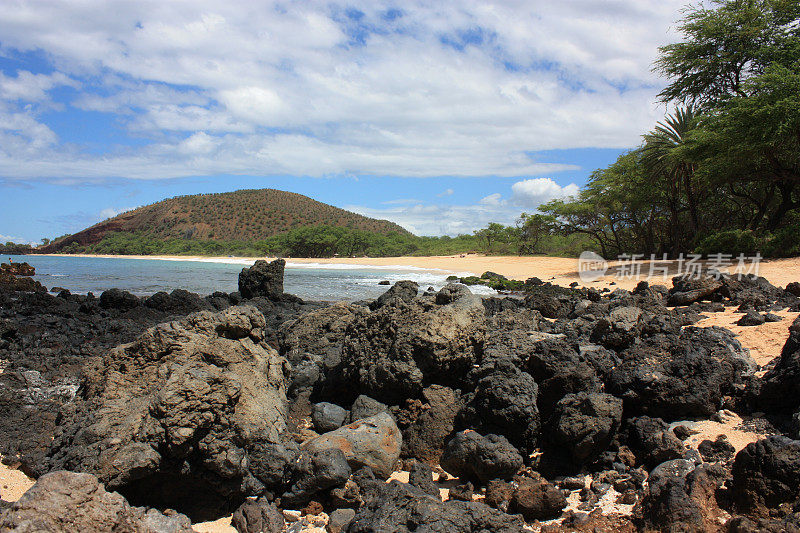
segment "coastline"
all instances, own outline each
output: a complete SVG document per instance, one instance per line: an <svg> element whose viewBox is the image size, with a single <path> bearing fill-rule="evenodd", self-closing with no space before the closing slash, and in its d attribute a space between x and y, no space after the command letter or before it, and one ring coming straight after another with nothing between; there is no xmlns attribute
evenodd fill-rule
<svg viewBox="0 0 800 533"><path fill-rule="evenodd" d="M466 255L451 256L364 258L287 258L288 265L305 265L309 268L317 268L321 265L349 265L355 268L367 266L396 270L409 269L432 270L480 274L488 270L520 279L532 276L563 285L576 281L582 285L600 288L613 284L610 289L634 287L638 280L607 276L587 284L581 283L577 273L578 260L569 258ZM719 326L730 330L759 368L758 378L779 357L786 343L788 325L798 319L800 312L786 309L774 312L783 320L754 326L742 326L736 323L743 313L736 307L730 304L723 311L700 308L706 317L694 324L700 328ZM773 434L770 427L762 424L761 417L747 412L741 414L721 409L711 416L684 417L671 421L669 427L684 426L690 430L690 435L680 446L697 454L702 443L714 442L722 434L737 453L749 444ZM0 486L4 500L15 501L36 482L17 469L19 465L12 462L8 465L0 465ZM800 258L763 261L760 273L774 284L783 286L800 278ZM249 265L259 257L135 256L71 255L66 257L210 262ZM606 516L621 516L624 520L632 511L633 504L622 504L619 499L623 494L613 489L592 505ZM192 524L195 531L210 533L234 532L230 514L212 521L197 521ZM565 511L580 509L579 491L571 487ZM410 476L405 464L396 467L390 478L408 484ZM591 486L598 473L593 472L583 479L585 485ZM646 488L633 493L639 501L647 495ZM603 302L613 302L617 296L605 294ZM646 273L649 265L644 261L641 271ZM611 263L610 273L620 264ZM651 283L664 283L660 277ZM444 499L449 499L449 492L443 492ZM529 312L521 307L522 316ZM0 374L4 367L0 359ZM307 416L304 423L312 424ZM523 327L520 331L524 334L528 329ZM435 485L441 490L446 485ZM49 257L62 257L59 253ZM478 502L482 495L475 495Z"/></svg>
<svg viewBox="0 0 800 533"><path fill-rule="evenodd" d="M290 268L294 265L344 265L388 268L392 267L427 270L438 270L454 274L479 276L488 270L512 279L524 280L534 276L558 285L567 286L573 283L588 287L617 287L630 290L641 280L646 280L671 286L671 276L627 278L607 275L590 282L583 282L578 275L578 259L572 258L541 256L489 256L481 254L464 254L466 255L432 256L369 257L345 258L285 258ZM81 257L173 261L188 261L250 265L259 259L271 260L275 257L203 256L163 256L75 254L39 254L54 257ZM761 260L758 274L774 285L785 287L788 283L800 280L800 257ZM648 271L649 262L643 261L642 274ZM609 265L612 269L620 263L611 261Z"/></svg>

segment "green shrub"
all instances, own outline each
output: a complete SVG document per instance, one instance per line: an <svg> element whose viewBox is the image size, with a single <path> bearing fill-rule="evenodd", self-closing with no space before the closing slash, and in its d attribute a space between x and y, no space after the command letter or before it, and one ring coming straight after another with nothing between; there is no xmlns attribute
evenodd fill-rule
<svg viewBox="0 0 800 533"><path fill-rule="evenodd" d="M751 230L729 230L720 232L714 233L704 238L696 248L694 252L705 255L722 253L735 255L742 254L750 255L759 252L764 253L765 241Z"/></svg>

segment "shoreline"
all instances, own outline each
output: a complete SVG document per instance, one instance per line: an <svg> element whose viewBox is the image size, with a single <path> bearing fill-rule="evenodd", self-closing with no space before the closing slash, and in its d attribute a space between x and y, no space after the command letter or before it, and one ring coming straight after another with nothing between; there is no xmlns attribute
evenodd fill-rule
<svg viewBox="0 0 800 533"><path fill-rule="evenodd" d="M627 278L608 274L594 281L585 282L578 276L578 259L547 256L489 256L481 254L464 254L466 255L440 256L360 257L356 258L285 258L290 269L299 265L343 265L369 267L437 271L454 274L479 276L488 270L515 280L525 280L534 276L564 287L576 282L579 286L600 288L615 287L630 290L641 280L663 284L670 288L672 275L649 277L643 274L648 271L649 261L641 261L643 276ZM175 261L238 264L249 266L259 259L274 260L274 257L209 256L155 255L44 254L33 254L48 257L73 257ZM800 280L800 257L764 260L760 262L758 274L774 285L784 287L791 282ZM619 266L619 262L610 261L610 269ZM670 261L673 267L678 261Z"/></svg>
<svg viewBox="0 0 800 533"><path fill-rule="evenodd" d="M484 269L523 277L536 274L544 280L566 285L571 280L580 281L577 272L577 260L566 258L538 257L487 256L473 255L464 257L456 256L365 258L287 258L288 265L307 265L310 269L322 264L331 265L351 265L356 268L370 265L376 268L399 269L406 268L443 270L442 267L456 267L462 271L469 268L480 275ZM716 326L727 328L746 350L745 354L758 368L757 378L762 377L763 373L776 358L780 357L787 340L787 325L797 320L800 313L795 302L792 312L785 308L780 311L774 311L783 319L777 323L769 321L757 326L740 326L737 322L743 313L734 305L729 305L721 311L716 307L700 306L697 310L703 313L703 319L693 323L699 328L706 328ZM740 413L726 410L719 410L711 414L695 415L688 411L681 416L669 420L665 430L673 431L676 426L685 426L690 435L678 445L682 454L692 452L697 456L698 450L705 441L712 443L724 434L735 454L739 452L746 446L773 434L771 427L765 424L766 417L746 410ZM23 495L35 482L18 469L19 465L12 462L7 465L0 465L0 486L3 490L4 499L14 501ZM614 486L605 493L598 492L599 499L590 504L593 512L599 509L602 517L616 516L625 521L632 511L633 504L623 502L620 498L623 494ZM172 256L122 256L73 255L69 257L85 257L115 259L129 259L175 261L224 262L245 265L250 264L258 258L228 257ZM767 276L770 281L781 279L783 283L796 280L800 271L800 258L764 262L760 274ZM217 519L203 522L198 519L192 525L195 531L210 533L234 533L230 513ZM305 325L296 330L299 338L303 336L305 343L313 342L322 331L343 337L345 330L338 326L334 326L341 317L337 318L328 317L326 323L310 331L303 329ZM568 492L565 507L561 509L562 513L581 509L580 488L562 486L555 480L550 484ZM300 419L302 423L294 437L299 444L318 437L316 432L310 430L313 425L313 416L306 412ZM129 312L130 308L112 306L101 315L92 316L85 314L81 320L95 320L99 316L104 320L131 320L125 313ZM526 318L530 312L527 307L520 305L507 310L513 313L518 313L519 322L514 322L514 330L521 335L531 335ZM628 289L636 285L637 280L616 279L610 275L588 284L597 288L614 283L613 289L621 288ZM456 484L438 483L442 480L438 476L444 472L439 464L434 474L435 487L439 489L445 500L451 499L449 490ZM396 467L397 461L390 477L402 483L409 483L410 476L405 462L402 467ZM591 487L595 481L601 482L602 471L591 470L582 478L584 489ZM643 502L648 497L647 486L626 490L626 494L633 494L635 502ZM668 361L677 360L680 364L689 365L690 361L682 362L680 353L665 353L663 363L664 372L669 371ZM619 301L615 294L604 294L601 301L616 309L628 303ZM362 329L380 339L390 339L398 334L393 329L388 332ZM598 323L601 318L584 315L577 318L555 318L553 322L576 320L588 320ZM45 328L58 328L59 321L52 321L49 315L43 313L39 323L46 323ZM278 331L280 322L289 319L293 316L274 313L279 320L264 328L274 328L269 331ZM655 337L654 332L646 333L644 327L636 334L648 343L651 337ZM494 329L490 327L491 322L487 322L485 327L486 335L503 333L502 328ZM30 336L37 334L35 329L20 329L20 334ZM597 328L583 328L582 339L589 339L590 332ZM447 315L426 315L419 316L433 316L447 325ZM670 336L673 341L684 333L667 332L661 334ZM651 296L636 296L633 301L638 303ZM29 321L31 316L21 313L19 321ZM670 403L665 395L665 399L657 398L648 401L657 402ZM486 496L482 494L475 494L472 501L479 501ZM326 397L321 400L339 403L335 397ZM556 524L566 516L562 514L559 518L555 518L549 523ZM614 272L620 265L612 263L610 272ZM27 361L15 355L16 364ZM648 359L643 359L643 364L663 364L652 362ZM421 313L435 313L421 306ZM299 514L301 511L289 508L287 512ZM623 417L620 403L620 423L627 419ZM703 462L713 462L717 460L703 457ZM648 271L646 261L642 268L643 273ZM308 310L300 311L298 317L303 317ZM715 404L714 409L723 405L721 400ZM508 346L512 354L517 349L513 346ZM3 369L3 360L0 358L0 374ZM69 313L69 308L64 306L62 313ZM622 352L623 348L616 347L613 351ZM659 350L665 349L659 344L654 346ZM122 263L127 268L131 268L131 263ZM704 343L698 343L699 349L703 350ZM356 320L354 312L348 320ZM26 351L22 357L32 357ZM158 310L168 313L170 308ZM480 416L489 417L494 415L490 413ZM660 277L653 283L661 283ZM69 269L68 261L59 264L65 264ZM73 294L67 299L75 299ZM468 334L463 332L458 334L464 336ZM198 354L208 353L198 350ZM321 429L317 427L317 431L323 434ZM471 427L469 431L479 431ZM545 295L548 289L544 287ZM650 352L644 352L645 357ZM696 390L702 387L692 387ZM111 262L103 264L109 266ZM95 311L99 310L95 304Z"/></svg>

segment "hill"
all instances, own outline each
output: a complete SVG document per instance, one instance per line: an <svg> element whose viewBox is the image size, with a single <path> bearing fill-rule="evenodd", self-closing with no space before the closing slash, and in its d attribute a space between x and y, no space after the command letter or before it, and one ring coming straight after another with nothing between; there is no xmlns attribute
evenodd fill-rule
<svg viewBox="0 0 800 533"><path fill-rule="evenodd" d="M382 234L411 235L408 231L394 223L362 216L312 199L300 194L271 189L260 189L175 197L129 211L57 240L36 250L43 253L56 253L66 249L87 248L115 235L132 235L152 241L185 240L226 242L231 241L259 241L303 227L323 225Z"/></svg>

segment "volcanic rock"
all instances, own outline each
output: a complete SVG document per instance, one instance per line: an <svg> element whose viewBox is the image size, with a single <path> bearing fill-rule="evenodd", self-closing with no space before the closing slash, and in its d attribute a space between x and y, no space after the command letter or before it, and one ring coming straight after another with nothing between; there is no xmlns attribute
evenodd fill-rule
<svg viewBox="0 0 800 533"><path fill-rule="evenodd" d="M765 323L766 320L764 316L754 310L749 310L746 314L736 321L736 324L742 326L757 326Z"/></svg>
<svg viewBox="0 0 800 533"><path fill-rule="evenodd" d="M314 405L312 411L312 421L316 430L321 433L335 430L342 426L348 418L349 412L340 406L326 402L321 402Z"/></svg>
<svg viewBox="0 0 800 533"><path fill-rule="evenodd" d="M443 448L453 431L455 418L463 403L459 393L447 387L439 385L432 385L423 390L422 395L426 403L427 408L420 413L413 422L402 428L403 438L403 457L413 457L432 466L438 465Z"/></svg>
<svg viewBox="0 0 800 533"><path fill-rule="evenodd" d="M372 417L359 420L306 442L303 446L304 451L312 452L326 450L333 448L342 450L352 468L356 469L366 466L370 467L376 474L385 479L391 475L399 458L402 444L402 436L390 413L380 413Z"/></svg>
<svg viewBox="0 0 800 533"><path fill-rule="evenodd" d="M275 505L265 498L261 497L256 500L246 500L234 513L232 517L232 524L236 529L238 533L281 533L284 529L284 519L282 514Z"/></svg>
<svg viewBox="0 0 800 533"><path fill-rule="evenodd" d="M414 459L411 466L409 469L409 483L425 493L438 498L441 496L439 490L433 479L433 472L430 466Z"/></svg>
<svg viewBox="0 0 800 533"><path fill-rule="evenodd" d="M622 400L608 394L584 392L565 396L556 406L554 413L542 432L544 452L543 461L558 470L577 471L600 455L608 447L615 435L622 419Z"/></svg>
<svg viewBox="0 0 800 533"><path fill-rule="evenodd" d="M510 505L510 510L521 514L528 520L539 520L557 518L568 504L562 491L534 472L534 477L522 477L514 493Z"/></svg>
<svg viewBox="0 0 800 533"><path fill-rule="evenodd" d="M249 299L257 297L264 297L271 300L279 300L283 295L284 270L286 262L282 259L277 259L271 262L263 260L257 260L253 266L249 268L245 268L240 272L238 280L239 291L244 299Z"/></svg>
<svg viewBox="0 0 800 533"><path fill-rule="evenodd" d="M409 533L415 531L424 531L430 533L482 533L490 531L494 533L520 533L524 525L521 517L502 513L480 502L444 501L424 493L410 485L392 481L392 482L375 486L368 500L357 512L348 529L348 533Z"/></svg>
<svg viewBox="0 0 800 533"><path fill-rule="evenodd" d="M292 466L292 479L290 487L280 500L285 504L296 506L308 503L315 495L327 489L343 486L350 476L352 472L344 453L339 449L331 448L316 451L301 453L299 460Z"/></svg>
<svg viewBox="0 0 800 533"><path fill-rule="evenodd" d="M726 471L717 465L701 465L696 467L693 463L682 459L677 459L662 463L650 473L648 487L640 504L640 514L645 530L680 531L713 531L718 530L722 512L719 508L716 498L716 491L725 478Z"/></svg>
<svg viewBox="0 0 800 533"><path fill-rule="evenodd" d="M143 532L192 533L191 522L186 516L172 512L165 515L153 509L149 510L131 506L120 494L106 491L98 479L90 474L56 471L43 476L16 502L0 515L0 530L19 532L50 531L99 532Z"/></svg>
<svg viewBox="0 0 800 533"><path fill-rule="evenodd" d="M100 306L105 309L127 310L137 307L141 304L139 298L129 292L114 288L103 292L100 297Z"/></svg>
<svg viewBox="0 0 800 533"><path fill-rule="evenodd" d="M628 420L628 444L635 453L639 464L645 465L648 469L664 462L681 458L685 450L683 443L679 440L662 419L644 416Z"/></svg>
<svg viewBox="0 0 800 533"><path fill-rule="evenodd" d="M760 391L756 391L757 401L762 408L772 410L791 411L800 406L800 317L798 317L789 328L789 336L782 349L781 354L776 363L764 376L760 384Z"/></svg>
<svg viewBox="0 0 800 533"><path fill-rule="evenodd" d="M383 402L397 405L409 398L419 397L425 382L457 387L466 374L478 360L485 330L485 312L480 297L469 295L445 305L437 305L425 297L414 298L410 303L396 297L363 318L356 319L348 330L342 355L345 376L363 393Z"/></svg>
<svg viewBox="0 0 800 533"><path fill-rule="evenodd" d="M0 272L8 274L15 276L35 276L35 268L26 262L20 263L15 263L4 263L0 264Z"/></svg>
<svg viewBox="0 0 800 533"><path fill-rule="evenodd" d="M611 372L608 384L609 392L623 399L626 412L662 417L667 420L676 420L695 417L708 417L721 408L722 398L731 392L735 384L741 382L745 376L752 374L756 367L749 354L728 330L716 327L707 328L685 327L679 336L658 335L644 339L623 354L624 362Z"/></svg>
<svg viewBox="0 0 800 533"><path fill-rule="evenodd" d="M134 342L112 349L104 358L92 360L85 369L87 377L82 389L82 401L64 413L60 434L53 444L51 468L77 470L96 474L107 486L121 491L132 501L175 508L195 517L206 517L232 511L247 495L264 489L248 469L247 447L256 441L279 442L285 427L285 360L263 342L265 318L252 307L233 307L218 313L205 311L149 329Z"/></svg>
<svg viewBox="0 0 800 533"><path fill-rule="evenodd" d="M766 517L783 503L795 504L800 496L800 441L792 440L782 436L773 436L750 444L738 453L733 461L731 491L734 502L738 510L744 513L758 517Z"/></svg>
<svg viewBox="0 0 800 533"><path fill-rule="evenodd" d="M517 449L512 446L504 437L492 434L483 436L474 431L458 432L455 437L447 443L441 457L441 467L451 474L465 480L479 481L484 483L492 479L510 479L523 467L523 460Z"/></svg>
<svg viewBox="0 0 800 533"><path fill-rule="evenodd" d="M365 395L359 395L353 403L350 412L348 421L351 423L361 419L371 417L383 412L389 412L389 408L384 404Z"/></svg>
<svg viewBox="0 0 800 533"><path fill-rule="evenodd" d="M726 461L734 456L735 452L735 448L730 443L725 435L721 433L714 441L708 440L703 440L698 446L698 451L702 457L703 460L707 462L713 462Z"/></svg>
<svg viewBox="0 0 800 533"><path fill-rule="evenodd" d="M707 299L715 292L722 288L724 284L720 280L710 276L706 276L700 277L687 274L681 276L677 276L672 279L673 284L667 304L671 306L679 306L688 305L703 299Z"/></svg>
<svg viewBox="0 0 800 533"><path fill-rule="evenodd" d="M373 311L382 307L393 300L399 300L408 303L412 301L417 296L419 289L419 285L413 281L403 280L397 282L383 294L370 304L370 307Z"/></svg>
<svg viewBox="0 0 800 533"><path fill-rule="evenodd" d="M457 427L473 429L482 433L492 433L504 436L514 445L525 451L531 451L535 448L538 437L540 420L537 404L538 386L530 374L521 371L507 361L499 360L491 367L486 369L486 375L478 381L475 391L466 397L467 402L458 414L456 421Z"/></svg>

